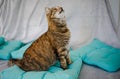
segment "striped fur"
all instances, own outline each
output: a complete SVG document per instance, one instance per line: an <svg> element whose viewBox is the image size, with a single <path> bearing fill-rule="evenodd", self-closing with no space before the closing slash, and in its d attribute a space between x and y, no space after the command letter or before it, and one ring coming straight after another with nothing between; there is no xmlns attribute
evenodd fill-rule
<svg viewBox="0 0 120 79"><path fill-rule="evenodd" d="M66 47L69 42L70 36L70 32L68 28L67 27L67 26L64 15L63 16L64 9L63 11L62 7L54 7L52 8L46 8L46 15L48 22L48 31L41 36L35 41L32 44L25 52L23 58L19 60L17 59L18 60L11 59L9 63L11 63L11 62L17 65L22 69L26 71L39 71L46 70L52 65L54 65L57 60L59 60L62 68L65 69L67 68L67 64L71 64L71 60L70 60L69 56L68 52L69 53L68 49ZM59 18L57 17L58 15L59 17Z"/></svg>

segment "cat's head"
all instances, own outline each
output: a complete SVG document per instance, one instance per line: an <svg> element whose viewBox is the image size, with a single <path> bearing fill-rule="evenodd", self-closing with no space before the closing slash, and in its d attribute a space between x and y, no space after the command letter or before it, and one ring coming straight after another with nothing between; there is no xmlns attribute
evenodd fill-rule
<svg viewBox="0 0 120 79"><path fill-rule="evenodd" d="M48 8L48 7L45 8L46 14L48 20L48 24L49 22L52 23L53 23L59 26L64 26L66 24L64 11L62 7L57 6L57 7Z"/></svg>

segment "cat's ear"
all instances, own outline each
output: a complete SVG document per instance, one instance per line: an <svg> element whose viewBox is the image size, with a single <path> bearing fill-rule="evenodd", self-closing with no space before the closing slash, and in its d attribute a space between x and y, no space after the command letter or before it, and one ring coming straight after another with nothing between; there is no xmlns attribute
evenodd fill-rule
<svg viewBox="0 0 120 79"><path fill-rule="evenodd" d="M49 7L45 7L45 11L47 15L48 14L50 13L50 8Z"/></svg>

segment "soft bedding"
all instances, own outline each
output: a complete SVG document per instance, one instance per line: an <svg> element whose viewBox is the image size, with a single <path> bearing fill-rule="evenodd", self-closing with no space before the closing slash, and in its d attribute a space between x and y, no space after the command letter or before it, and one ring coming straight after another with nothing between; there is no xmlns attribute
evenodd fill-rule
<svg viewBox="0 0 120 79"><path fill-rule="evenodd" d="M81 68L82 62L81 58L78 56L74 54L78 54L76 53L75 52L71 50L70 52L70 56L73 62L70 66L69 64L69 69L65 70L64 71L61 67L60 69L60 65L58 61L54 66L53 66L48 69L48 71L43 71L37 72L33 71L29 72L26 72L22 70L17 66L15 65L0 72L0 79L35 79L33 78L38 79L77 79ZM22 42L10 41L8 42L11 42L7 44L3 50L2 48L2 51L6 51L6 47L10 49L12 48L14 50L7 51L7 56L10 56L8 57L6 58L6 55L5 56L4 52L0 52L1 59L5 59L5 58L7 59L14 58L22 58L23 55L25 51L31 44L32 43L29 43L23 46L22 44L23 44ZM3 48L4 44L0 46L0 47L2 46Z"/></svg>
<svg viewBox="0 0 120 79"><path fill-rule="evenodd" d="M88 46L84 49L84 47L80 48L77 47L83 45L87 42L92 38L96 37L110 45L115 46L120 48L120 41L117 37L116 33L118 32L112 29L116 27L112 26L112 24L110 19L109 17L109 13L106 8L105 2L106 0L58 0L32 0L13 0L15 1L9 0L10 1L4 0L0 0L0 14L1 12L0 19L0 35L5 36L7 40L14 39L21 40L24 42L30 42L30 41L35 39L47 30L47 24L45 18L44 12L44 8L47 6L51 6L62 5L65 9L66 17L68 24L70 27L72 34L71 40L70 42L72 47L74 48L78 48L77 50L73 51L72 50L71 56L76 58L81 57L84 62L89 64L94 65L100 66L101 65L96 63L101 63L105 64L109 67L107 63L105 63L107 60L104 62L102 60L98 61L95 56L101 52L96 52L97 54L94 55L95 52L91 52L87 53L85 52L93 49L94 50L95 48ZM99 72L100 69L94 70L91 68L89 69L85 67L86 72L82 74L80 79L119 79L120 77L120 73L116 74L115 72L111 74L110 72L108 76L102 72L105 72L103 71ZM0 77L6 79L13 78L11 79L22 78L27 79L30 73L30 77L34 79L35 78L35 74L33 75L34 72L23 73L16 65L12 67L2 71ZM22 51L25 51L21 47L19 51L17 49L13 51L12 49L12 57L9 52L7 55L10 55L10 57L15 58L22 58L23 53L20 54L16 52ZM1 38L0 39L0 45L4 43L5 42L3 37ZM97 57L101 59L103 53L101 53L100 56ZM40 74L40 72L35 72L37 77L37 74ZM118 69L119 64L115 67ZM14 77L12 73L9 72L14 72ZM86 50L87 51L83 52L83 49ZM107 57L103 57L104 60ZM115 74L114 78L113 76L112 78L113 74ZM8 77L11 75L13 77ZM119 63L118 60L116 62ZM114 63L115 65L114 61L111 65ZM106 56L110 57L109 55ZM10 58L5 57L8 59ZM111 57L113 57L112 54ZM78 52L80 53L75 53Z"/></svg>
<svg viewBox="0 0 120 79"><path fill-rule="evenodd" d="M0 45L1 45L5 42L3 37L0 37Z"/></svg>
<svg viewBox="0 0 120 79"><path fill-rule="evenodd" d="M17 66L15 65L11 67L0 72L0 78L3 79L34 79L32 78L41 79L77 79L81 69L82 63L82 61L88 64L97 66L98 67L110 72L117 71L120 67L120 62L117 60L120 60L120 49L112 47L97 39L94 39L93 41L86 45L75 50L70 50L70 56L73 62L70 66L69 64L69 69L65 70L61 69L58 61L54 66L53 66L48 69L48 71L43 71L37 72L33 71L29 72L26 72L22 70ZM22 58L25 51L31 44L32 43L29 43L25 45L24 46L22 42L11 41L13 43L8 43L9 48L13 46L11 46L9 45L15 44L12 49L16 49L11 51L8 54L9 57L6 59L12 58L16 59L17 58ZM3 51L0 53L1 59L5 59L6 57ZM5 47L6 46L8 48L6 44L5 41L0 47L2 46L3 47L5 42Z"/></svg>
<svg viewBox="0 0 120 79"><path fill-rule="evenodd" d="M11 52L17 50L23 45L25 45L21 42L16 40L17 41L6 41L5 43L4 39L2 39L0 47L0 59L4 59L4 60L12 58L11 57Z"/></svg>
<svg viewBox="0 0 120 79"><path fill-rule="evenodd" d="M81 56L82 60L86 63L92 65L94 65L103 69L110 72L117 71L120 67L120 60L119 62L120 58L120 49L116 48L113 47L108 45L101 41L97 39L94 39L93 41L86 45L74 51L75 52L79 52L79 54L77 55Z"/></svg>
<svg viewBox="0 0 120 79"><path fill-rule="evenodd" d="M19 58L20 60L22 58L24 53L28 47L32 44L32 43L32 42L25 45L18 50L16 50L10 53L12 58L15 59Z"/></svg>
<svg viewBox="0 0 120 79"><path fill-rule="evenodd" d="M27 72L23 71L19 68L16 66L11 67L0 72L0 78L3 79L35 79L33 78L38 79L77 79L80 71L81 65L82 63L80 58L74 58L73 56L73 64L69 66L69 69L65 70L64 70L59 67L59 63L55 63L57 64L51 67L50 68L48 71L43 71L37 72L31 71L33 72Z"/></svg>

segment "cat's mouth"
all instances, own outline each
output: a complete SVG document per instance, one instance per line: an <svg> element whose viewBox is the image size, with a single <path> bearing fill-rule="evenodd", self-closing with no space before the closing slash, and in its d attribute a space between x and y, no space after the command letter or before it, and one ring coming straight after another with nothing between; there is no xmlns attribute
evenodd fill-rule
<svg viewBox="0 0 120 79"><path fill-rule="evenodd" d="M55 8L56 12L55 11L54 15L51 16L51 19L57 19L64 20L65 18L65 16L63 8L58 6L58 7Z"/></svg>
<svg viewBox="0 0 120 79"><path fill-rule="evenodd" d="M60 15L63 11L64 12L63 8L59 6L57 6L56 9L59 13Z"/></svg>

